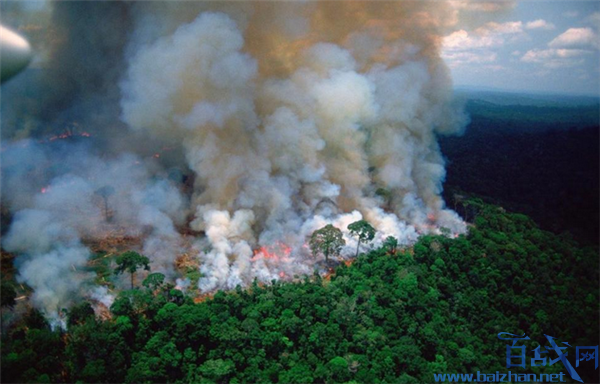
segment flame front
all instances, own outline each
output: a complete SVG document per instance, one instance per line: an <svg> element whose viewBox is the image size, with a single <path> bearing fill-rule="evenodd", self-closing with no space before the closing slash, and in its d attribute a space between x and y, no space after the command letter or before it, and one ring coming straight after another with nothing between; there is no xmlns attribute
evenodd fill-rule
<svg viewBox="0 0 600 384"><path fill-rule="evenodd" d="M269 246L262 246L254 251L254 255L251 260L254 262L262 259L270 261L274 263L283 262L289 262L292 249L291 247L281 242L278 242L273 245Z"/></svg>

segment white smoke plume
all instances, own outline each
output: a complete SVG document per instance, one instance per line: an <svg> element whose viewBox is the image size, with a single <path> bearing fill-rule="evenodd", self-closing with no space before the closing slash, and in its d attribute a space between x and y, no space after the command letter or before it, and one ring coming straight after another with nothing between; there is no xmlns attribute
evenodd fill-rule
<svg viewBox="0 0 600 384"><path fill-rule="evenodd" d="M207 291L247 283L256 277L264 281L309 272L314 262L303 245L312 231L331 221L344 230L349 244L354 243L345 230L350 221L365 218L374 224L381 238L392 234L405 244L415 241L417 234L448 227L453 233L465 232L465 225L456 214L445 209L440 195L445 174L435 135L461 131L467 118L452 103L449 78L437 52L437 38L430 24L444 25L442 13L428 14L422 25L408 20L428 10L426 5L411 4L386 16L368 3L360 3L341 21L322 20L332 31L301 28L291 35L283 23L272 22L262 27L257 24L268 16L273 20L289 16L283 10L256 5L259 20L241 18L237 12L202 11L195 20L182 24L145 44L133 44L127 74L123 83L123 120L131 127L161 137L180 138L190 169L197 175L191 209L197 211L191 227L207 234L200 242L201 273L200 290ZM305 20L298 25L309 26L332 10L324 3L302 6ZM281 256L273 266L269 257L253 257L253 249L268 249L282 243L291 250L284 263ZM365 28L342 25L371 19ZM375 193L378 187L387 191L387 202ZM368 52L369 44L381 46ZM385 41L399 35L389 46ZM410 27L402 27L402 21L410 22Z"/></svg>
<svg viewBox="0 0 600 384"><path fill-rule="evenodd" d="M34 289L33 302L51 318L82 295L107 304L111 296L92 284L93 276L84 272L91 253L89 243L119 233L143 239L138 250L151 259L153 271L162 271L182 289L193 289L173 265L178 254L186 253L198 258L200 274L198 287L202 293L276 279L288 279L322 269L322 261L311 256L306 242L314 230L331 223L342 230L347 243L341 257L353 256L357 241L348 234L347 224L365 218L378 230L374 245L391 235L407 246L424 233L464 233L466 224L446 206L440 196L445 175L444 164L436 136L460 133L468 120L460 107L453 102L449 73L439 54L442 34L475 11L467 1L458 1L330 2L154 2L90 4L89 11L67 1L51 5L52 17L40 18L73 28L58 28L61 39L49 33L47 58L40 61L40 84L26 95L16 85L9 90L16 96L3 104L12 137L37 136L3 145L3 202L13 213L12 224L2 240L3 249L20 254L18 279ZM47 148L40 135L73 120L92 128L91 147L75 145ZM111 14L108 34L96 33L77 19L87 11L92 21ZM51 88L57 73L63 73L53 95L45 94L50 110L32 107L31 96ZM85 72L78 64L77 52L89 52L88 41L96 41L102 49L90 55ZM170 156L151 155L155 148L169 148ZM34 45L42 45L46 35L39 33ZM67 71L66 60L78 70ZM485 7L486 15L496 12Z"/></svg>
<svg viewBox="0 0 600 384"><path fill-rule="evenodd" d="M108 308L113 304L115 297L109 291L105 286L99 286L93 288L89 293L89 295L92 300L101 304Z"/></svg>
<svg viewBox="0 0 600 384"><path fill-rule="evenodd" d="M24 147L21 141L18 146L4 148L6 156L21 160L20 167L13 168L13 173L4 176L4 183L14 182L26 190L38 189L29 203L21 200L10 201L16 206L27 203L31 208L22 209L15 214L11 225L1 244L5 250L23 255L17 262L19 273L16 280L27 283L34 291L31 301L58 325L65 326L60 316L62 309L67 308L81 295L81 288L92 283L93 275L85 268L92 252L83 244L102 239L116 233L127 236L143 236L143 253L150 258L152 270L163 272L174 280L173 261L182 248L182 238L175 226L184 223L187 204L178 189L166 177L149 173L152 164L132 155L126 155L110 160L104 160L91 154L83 148L69 145L69 152L58 151L30 142ZM41 172L38 168L46 169L45 162L37 163L41 159L54 164L60 164L60 174L41 186L38 180L27 179L27 175ZM22 152L26 154L33 152L40 155L29 158L18 156Z"/></svg>

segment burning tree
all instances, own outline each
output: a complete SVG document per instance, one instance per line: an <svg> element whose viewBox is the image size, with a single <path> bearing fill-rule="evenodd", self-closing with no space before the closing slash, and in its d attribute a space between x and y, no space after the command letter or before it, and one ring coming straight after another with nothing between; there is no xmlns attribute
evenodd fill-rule
<svg viewBox="0 0 600 384"><path fill-rule="evenodd" d="M363 220L359 220L350 224L347 228L353 236L358 237L357 249L356 250L356 257L358 257L359 249L361 242L370 242L374 238L376 231L367 221Z"/></svg>
<svg viewBox="0 0 600 384"><path fill-rule="evenodd" d="M116 261L118 266L115 270L115 274L120 274L124 272L129 272L131 276L131 289L135 288L134 287L134 275L138 268L141 267L148 271L150 270L148 258L133 251L126 251L117 257Z"/></svg>
<svg viewBox="0 0 600 384"><path fill-rule="evenodd" d="M316 256L321 252L324 256L327 263L328 263L330 255L339 255L341 249L345 244L341 230L330 224L313 232L310 241L310 245L313 255Z"/></svg>

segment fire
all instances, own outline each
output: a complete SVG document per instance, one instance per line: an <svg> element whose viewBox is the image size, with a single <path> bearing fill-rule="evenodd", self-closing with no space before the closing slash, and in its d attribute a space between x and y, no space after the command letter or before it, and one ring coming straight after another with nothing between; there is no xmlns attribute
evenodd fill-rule
<svg viewBox="0 0 600 384"><path fill-rule="evenodd" d="M206 293L194 298L193 301L197 304L205 301L210 299L214 296L214 292L212 293Z"/></svg>
<svg viewBox="0 0 600 384"><path fill-rule="evenodd" d="M67 129L66 131L60 134L52 136L45 140L41 140L41 142L50 142L58 140L62 140L77 137L84 137L88 138L91 137L91 134L85 131L75 132L70 129Z"/></svg>
<svg viewBox="0 0 600 384"><path fill-rule="evenodd" d="M426 222L422 223L420 223L416 226L419 233L435 233L438 228L436 224L437 218L436 213L432 212L428 212L426 218L427 218Z"/></svg>
<svg viewBox="0 0 600 384"><path fill-rule="evenodd" d="M102 320L108 320L112 319L112 313L108 307L102 303L98 302L93 307L96 317Z"/></svg>
<svg viewBox="0 0 600 384"><path fill-rule="evenodd" d="M334 273L335 273L335 269L333 268L328 268L323 278L325 279L323 280L329 281Z"/></svg>
<svg viewBox="0 0 600 384"><path fill-rule="evenodd" d="M83 131L84 132L74 132L68 129L66 131L60 134L48 137L49 138L41 139L37 140L38 143L43 144L49 143L58 140L64 140L73 138L78 137L92 137L91 133ZM20 143L11 143L11 145L17 145L20 147L24 148L29 146L31 142L29 141L23 141ZM6 144L1 147L0 152L4 152L7 148Z"/></svg>
<svg viewBox="0 0 600 384"><path fill-rule="evenodd" d="M292 251L291 247L281 242L277 242L276 244L269 246L262 246L254 251L254 255L251 260L256 261L262 258L262 259L269 260L275 262L284 261L282 262L287 262L290 260L289 257Z"/></svg>
<svg viewBox="0 0 600 384"><path fill-rule="evenodd" d="M251 260L253 261L257 261L261 259L273 264L278 264L281 262L285 263L290 262L290 256L292 252L292 248L286 244L280 242L276 242L275 244L268 246L262 246L254 251L254 255ZM285 279L287 276L284 271L279 271L277 275L281 279Z"/></svg>
<svg viewBox="0 0 600 384"><path fill-rule="evenodd" d="M49 187L42 187L41 189L41 193L44 194L48 192L49 191Z"/></svg>

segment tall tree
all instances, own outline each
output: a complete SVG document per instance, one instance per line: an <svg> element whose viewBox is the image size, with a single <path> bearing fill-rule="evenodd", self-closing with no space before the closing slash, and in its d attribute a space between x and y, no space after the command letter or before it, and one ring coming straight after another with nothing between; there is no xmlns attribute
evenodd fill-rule
<svg viewBox="0 0 600 384"><path fill-rule="evenodd" d="M7 307L11 308L15 305L16 301L16 291L14 285L9 281L7 277L3 274L0 282L1 286L0 287L1 307Z"/></svg>
<svg viewBox="0 0 600 384"><path fill-rule="evenodd" d="M329 224L324 227L313 232L310 241L310 246L314 257L321 252L324 256L327 263L330 255L338 255L345 243L341 230Z"/></svg>
<svg viewBox="0 0 600 384"><path fill-rule="evenodd" d="M16 303L16 291L14 286L8 279L4 274L2 274L0 284L0 290L1 306L2 308L7 307L12 309ZM3 328L3 319L2 312L0 312L0 330L4 329Z"/></svg>
<svg viewBox="0 0 600 384"><path fill-rule="evenodd" d="M389 253L394 254L396 253L397 248L398 244L398 240L392 236L388 236L384 241L383 246Z"/></svg>
<svg viewBox="0 0 600 384"><path fill-rule="evenodd" d="M107 185L100 188L94 192L94 193L102 198L104 203L104 211L105 221L109 221L110 217L110 214L109 209L108 200L110 196L114 195L115 191L115 189L111 186Z"/></svg>
<svg viewBox="0 0 600 384"><path fill-rule="evenodd" d="M142 283L142 285L151 289L151 290L155 290L161 286L164 282L165 278L165 275L161 273L155 272L157 273L152 273L147 276Z"/></svg>
<svg viewBox="0 0 600 384"><path fill-rule="evenodd" d="M133 251L126 251L117 257L116 261L117 263L117 267L115 270L115 274L120 274L124 272L129 272L131 276L131 290L134 286L134 275L138 268L142 267L148 271L150 270L148 258Z"/></svg>
<svg viewBox="0 0 600 384"><path fill-rule="evenodd" d="M370 242L374 238L376 231L367 221L363 220L359 220L348 225L348 229L352 235L358 238L356 253L356 258L358 255L361 242Z"/></svg>
<svg viewBox="0 0 600 384"><path fill-rule="evenodd" d="M85 301L74 306L69 310L67 323L70 328L75 325L84 323L87 319L94 316L94 310L89 302Z"/></svg>

